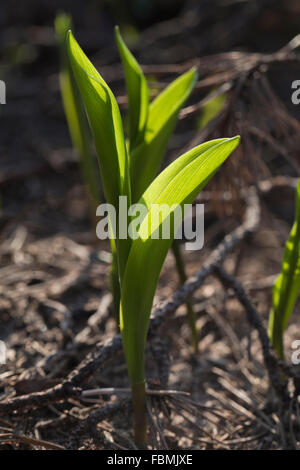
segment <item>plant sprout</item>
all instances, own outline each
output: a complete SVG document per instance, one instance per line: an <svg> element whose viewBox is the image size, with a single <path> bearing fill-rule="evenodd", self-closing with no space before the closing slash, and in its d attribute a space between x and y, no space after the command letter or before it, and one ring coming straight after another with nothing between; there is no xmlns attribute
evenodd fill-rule
<svg viewBox="0 0 300 470"><path fill-rule="evenodd" d="M129 105L129 137L131 186L133 202L137 202L138 197L142 194L158 172L165 154L169 139L175 128L180 110L191 93L197 79L197 71L193 68L181 76L168 87L150 104L149 99L149 91L146 79L138 63L125 44L120 34L118 26L115 30L116 40L124 68ZM194 351L198 353L198 335L196 325L196 318L191 299L186 304L188 319L192 335L192 344ZM185 268L180 249L179 241L173 240L172 249L181 285L186 281Z"/></svg>
<svg viewBox="0 0 300 470"><path fill-rule="evenodd" d="M269 335L272 343L279 357L284 359L283 341L283 333L286 328L294 307L295 303L300 292L300 181L297 186L296 197L296 207L295 220L284 250L281 272L274 285L273 289L272 306L269 319Z"/></svg>
<svg viewBox="0 0 300 470"><path fill-rule="evenodd" d="M139 65L125 44L119 32L118 26L115 28L116 40L124 66L129 103L129 135L128 146L131 152L140 144L140 149L133 155L146 154L144 161L152 162L153 169L145 167L138 170L147 178L147 174L152 174L152 180L161 164L171 134L176 124L179 112L185 101L192 91L196 78L196 71L192 69L191 73L185 74L177 80L169 87L150 106L149 99L149 91L146 79ZM62 13L57 16L55 23L56 32L60 49L62 66L60 75L61 89L66 116L74 147L80 156L83 179L86 184L90 201L92 195L96 203L100 203L97 191L97 177L90 149L90 137L87 126L87 120L82 108L82 102L75 82L66 51L65 36L72 23L69 15ZM110 284L113 297L114 312L117 323L119 316L120 289L118 277L118 268L116 250L114 239L110 238L112 258L110 277ZM186 278L184 263L181 255L179 242L174 240L172 248L181 285L185 282ZM188 318L192 334L192 342L196 353L198 349L198 337L196 326L195 315L191 301L186 301ZM157 156L155 161L151 156L154 152ZM131 178L135 179L136 175L132 172ZM131 183L132 188L138 186ZM137 161L143 161L139 157ZM143 189L147 189L145 183ZM145 136L147 130L147 139Z"/></svg>
<svg viewBox="0 0 300 470"><path fill-rule="evenodd" d="M70 64L65 40L67 31L72 27L72 21L70 15L63 13L56 15L55 24L55 28L56 36L59 48L61 67L59 78L62 98L65 113L73 147L76 151L79 157L81 172L93 210L93 217L95 213L95 205L100 204L100 194L99 179L97 174L98 170L93 157L91 146L91 137L89 127L80 95L77 85L74 79L72 70Z"/></svg>
<svg viewBox="0 0 300 470"><path fill-rule="evenodd" d="M176 122L175 117L180 108L177 98L187 94L186 82L192 84L195 79L195 70L189 71L170 85L149 107L146 121L146 101L142 112L130 119L131 154L128 154L119 108L112 92L101 76L88 59L70 32L67 37L67 44L72 69L86 109L97 151L106 201L114 206L119 216L119 196L126 196L129 208L131 201L140 203L147 209L138 229L138 237L134 239L118 237L119 217L117 217L116 245L119 279L121 291L120 312L120 325L124 350L132 392L135 439L141 445L146 445L145 346L153 300L162 266L182 219L175 216L175 209L193 202L198 194L239 143L239 137L219 139L204 143L182 155L173 162L155 178L160 164L161 153ZM170 224L171 231L169 239L153 237L153 233L159 231L163 223L171 220L176 222ZM159 207L163 204L167 205L168 211L158 217Z"/></svg>
<svg viewBox="0 0 300 470"><path fill-rule="evenodd" d="M79 160L82 177L85 185L91 209L92 220L95 225L95 220L96 208L101 201L101 188L97 163L92 152L91 145L91 132L77 84L74 78L72 68L70 65L69 57L66 45L66 34L72 25L72 20L70 15L63 13L59 13L55 20L55 28L57 40L59 47L61 67L60 74L60 86L64 109L73 147L79 156ZM117 323L119 315L120 291L118 275L117 256L114 238L110 238L110 243L112 258L110 274L110 287L113 299L113 310Z"/></svg>

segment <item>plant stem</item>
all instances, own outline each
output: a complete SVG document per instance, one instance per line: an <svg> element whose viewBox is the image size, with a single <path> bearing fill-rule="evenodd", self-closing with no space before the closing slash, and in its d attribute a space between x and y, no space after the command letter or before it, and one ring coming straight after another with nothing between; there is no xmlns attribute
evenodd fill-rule
<svg viewBox="0 0 300 470"><path fill-rule="evenodd" d="M283 336L282 322L280 316L277 314L280 312L275 312L273 322L271 334L272 342L274 348L278 356L281 360L284 360ZM269 335L270 337L270 332Z"/></svg>
<svg viewBox="0 0 300 470"><path fill-rule="evenodd" d="M144 448L147 443L147 428L146 405L146 399L145 382L132 385L132 394L133 410L134 432L135 440L138 446Z"/></svg>
<svg viewBox="0 0 300 470"><path fill-rule="evenodd" d="M187 300L186 304L188 321L191 331L191 336L192 346L196 355L198 352L198 334L196 326L196 317L191 300ZM187 279L187 274L186 276L185 268L178 240L174 239L172 246L172 249L175 259L176 266L178 273L181 285L185 283Z"/></svg>

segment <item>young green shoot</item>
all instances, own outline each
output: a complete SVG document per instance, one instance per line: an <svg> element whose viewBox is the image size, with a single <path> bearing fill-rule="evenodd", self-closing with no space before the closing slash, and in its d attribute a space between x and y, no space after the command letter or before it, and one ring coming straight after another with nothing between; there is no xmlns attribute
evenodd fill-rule
<svg viewBox="0 0 300 470"><path fill-rule="evenodd" d="M132 199L135 203L157 174L162 163L169 140L177 123L179 112L192 91L197 79L197 72L194 68L177 79L168 87L150 104L149 99L149 91L146 79L141 68L121 37L118 26L115 30L116 40L125 72L126 85L129 103L129 132L130 166ZM186 304L188 320L192 335L192 344L194 352L198 353L198 337L195 314L191 299ZM180 283L184 284L186 276L184 263L179 243L175 240L172 246L173 253Z"/></svg>
<svg viewBox="0 0 300 470"><path fill-rule="evenodd" d="M138 236L132 239L119 237L119 230L115 233L121 291L120 312L120 325L125 356L132 391L135 440L143 447L146 443L145 348L150 316L154 297L162 266L183 218L182 209L185 204L191 204L202 189L239 143L239 137L219 139L201 144L175 160L156 177L159 149L165 147L176 121L174 117L179 111L178 97L187 96L187 81L191 86L195 78L195 71L191 71L179 78L149 106L149 114L146 126L145 141L140 144L128 155L119 109L113 94L103 79L85 55L69 31L67 42L70 61L88 116L94 138L102 175L105 199L119 211L119 196L126 195L130 205L132 201L143 205L145 209L138 227ZM159 232L163 224L171 221L169 238L152 236ZM138 159L143 159L143 153L137 154L141 146L145 150L144 163L151 174L144 174L142 163ZM169 209L161 214L160 207L163 205ZM170 107L177 110L175 114L170 111ZM166 104L161 109L160 100ZM134 129L141 129L139 125Z"/></svg>
<svg viewBox="0 0 300 470"><path fill-rule="evenodd" d="M274 347L280 359L284 359L283 337L283 333L287 326L295 304L300 292L300 181L297 186L296 197L296 206L295 221L285 246L283 257L281 272L275 283L273 288L272 305L269 320L269 336Z"/></svg>
<svg viewBox="0 0 300 470"><path fill-rule="evenodd" d="M67 31L71 29L72 25L72 21L71 16L64 13L59 13L55 20L55 30L61 59L60 82L61 93L66 117L73 147L79 156L79 160L82 177L85 185L91 209L93 225L95 225L96 208L101 203L101 180L98 166L93 154L91 147L91 133L79 90L76 82L74 78L67 49L66 38ZM118 262L115 241L111 238L110 243L112 258L110 276L110 284L113 300L113 311L118 324L119 318L120 289L118 271Z"/></svg>

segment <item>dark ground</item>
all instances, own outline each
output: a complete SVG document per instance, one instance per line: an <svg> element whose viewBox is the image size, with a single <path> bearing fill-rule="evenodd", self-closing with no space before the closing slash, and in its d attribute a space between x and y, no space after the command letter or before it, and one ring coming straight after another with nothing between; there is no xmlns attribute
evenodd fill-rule
<svg viewBox="0 0 300 470"><path fill-rule="evenodd" d="M110 313L111 300L108 288L107 245L96 242L89 216L89 210L76 159L71 147L59 93L57 53L52 25L56 11L63 9L73 14L76 36L119 98L121 109L126 110L123 76L113 39L113 26L117 21L127 32L127 39L151 80L163 86L194 62L199 68L199 82L172 140L166 161L178 156L185 149L208 138L241 134L243 143L207 190L205 246L201 252L185 252L188 275L194 275L224 236L242 223L246 206L239 196L240 189L254 183L258 188L261 212L260 224L255 234L242 242L226 259L224 267L242 282L266 326L270 306L272 285L280 268L283 247L293 220L295 177L299 177L300 153L300 108L291 103L291 82L300 78L299 55L288 49L282 57L245 55L249 52L274 53L284 46L299 32L300 6L298 1L279 2L263 1L228 2L214 1L185 2L180 11L155 11L146 18L133 17L114 2L100 2L36 1L19 2L5 1L0 16L0 76L7 84L7 104L1 107L0 146L0 190L2 211L0 217L0 337L7 345L7 364L0 366L0 449L44 448L59 445L65 448L103 449L133 448L129 405L126 396L102 396L94 403L78 395L39 403L4 413L1 405L12 398L50 389L64 380L100 344L112 338L117 329ZM236 449L266 449L297 448L300 444L299 399L295 394L287 409L280 407L270 388L257 331L250 327L243 308L229 289L224 290L214 276L209 276L193 296L201 338L198 356L191 353L184 305L168 318L148 347L149 387L187 392L191 395L149 396L151 448ZM122 354L115 354L105 367L80 384L80 389L129 386ZM227 104L223 112L201 132L196 128L201 112L198 103L213 89L227 92ZM171 253L164 267L157 293L156 304L170 299L179 284ZM286 361L290 363L292 341L300 337L299 302L285 336ZM96 429L87 427L88 418L101 407L107 408ZM226 203L220 197L225 190L231 190L232 200ZM238 50L239 54L223 55ZM157 22L165 15L165 23Z"/></svg>

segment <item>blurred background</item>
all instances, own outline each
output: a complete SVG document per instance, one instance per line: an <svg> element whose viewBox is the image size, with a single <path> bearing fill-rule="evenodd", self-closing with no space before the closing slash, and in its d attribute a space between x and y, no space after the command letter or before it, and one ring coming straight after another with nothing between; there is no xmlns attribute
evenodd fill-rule
<svg viewBox="0 0 300 470"><path fill-rule="evenodd" d="M59 84L59 55L54 29L54 21L57 14L64 11L72 16L75 37L115 93L122 112L126 117L127 102L123 72L113 35L114 24L119 24L125 41L143 67L154 96L177 76L195 64L198 68L199 78L193 94L182 113L175 133L171 140L164 165L187 149L209 138L242 134L242 145L215 181L219 192L231 186L237 193L244 184L277 175L299 176L300 105L291 103L292 82L300 78L299 56L295 55L299 42L295 41L290 49L282 49L299 33L300 17L300 2L296 0L127 0L90 0L74 2L70 0L45 0L21 2L14 0L3 0L0 15L0 79L6 82L6 104L0 108L0 197L1 203L0 240L4 247L4 256L20 223L26 233L26 240L32 240L58 233L72 234L78 242L92 242L88 204L77 163L79 159L73 150L63 109ZM286 206L277 208L291 222L293 215L293 206L289 199ZM235 213L232 207L222 206L223 215Z"/></svg>
<svg viewBox="0 0 300 470"><path fill-rule="evenodd" d="M210 185L215 195L231 188L234 196L230 203L215 207L223 221L217 231L220 238L244 214L239 194L240 187L274 176L296 176L300 174L300 107L291 102L292 82L300 78L299 56L295 56L299 40L293 41L291 49L282 49L299 33L300 17L300 2L296 0L281 1L259 0L92 0L74 2L70 0L30 0L26 2L3 0L0 15L0 79L6 82L6 104L0 108L0 226L1 264L19 269L35 269L43 248L36 248L37 261L21 251L28 244L62 234L88 246L95 246L95 237L88 200L78 166L78 157L73 149L62 104L59 81L60 62L53 21L61 11L70 14L73 20L73 31L79 43L113 90L126 121L127 102L123 71L114 38L113 28L118 23L125 41L143 67L149 83L153 97L176 77L194 65L198 68L199 78L192 95L181 114L175 133L171 139L164 165L191 147L211 138L241 134L241 145ZM277 204L272 208L290 224L293 218L293 193ZM206 212L207 228L217 220ZM216 240L212 237L206 244L213 246ZM57 248L48 246L49 256ZM226 216L234 216L229 223ZM191 262L199 263L198 257ZM29 282L42 282L38 279Z"/></svg>
<svg viewBox="0 0 300 470"><path fill-rule="evenodd" d="M300 2L296 0L281 1L257 0L90 0L83 1L29 0L22 2L15 0L3 0L0 13L0 78L6 82L8 103L0 108L0 190L3 214L0 223L5 223L8 218L29 204L32 218L35 204L39 205L37 230L42 233L45 227L43 221L45 216L47 224L46 232L56 229L69 230L65 225L65 215L80 225L85 218L86 208L79 188L75 183L80 181L63 111L59 88L59 60L53 25L57 12L64 11L72 15L75 35L80 44L98 68L117 96L122 110L126 111L125 89L122 69L113 36L114 25L119 24L126 42L144 68L153 89L153 95L173 78L195 63L198 67L201 82L190 101L194 104L221 85L226 85L228 77L215 80L214 76L219 73L233 73L235 79L243 73L235 66L234 56L226 61L217 56L211 61L198 58L230 51L272 53L281 48L298 33L300 21ZM291 82L300 77L299 62L294 64L285 63L266 71L269 80L291 115L299 119L299 108L291 103ZM177 133L172 140L169 155L170 159L188 145L191 140L215 111L210 109L203 122L203 110L200 106L198 111L192 112L188 119L180 122ZM246 96L238 112L242 112L250 99L247 91ZM280 174L282 161L274 166ZM216 135L227 129L217 126ZM234 115L234 125L228 129L235 131L237 121ZM42 215L45 202L47 215Z"/></svg>
<svg viewBox="0 0 300 470"><path fill-rule="evenodd" d="M127 102L123 72L113 34L114 25L119 24L124 39L142 66L154 96L174 79L193 65L198 68L199 77L193 93L182 112L165 159L165 165L188 149L210 138L241 135L241 144L208 186L205 202L205 243L203 251L184 253L188 277L196 272L213 248L244 219L245 201L240 199L240 189L254 183L259 190L262 215L259 230L250 243L246 242L226 260L225 266L249 287L256 306L267 321L273 283L280 269L283 249L294 217L294 185L284 181L300 176L300 105L291 103L292 82L300 79L299 37L293 40L300 31L300 0L290 0L62 0L2 0L0 11L0 79L6 82L6 104L0 106L0 340L7 342L9 362L0 379L0 396L13 392L20 395L41 390L60 382L96 345L116 332L116 324L109 312L111 301L108 284L109 262L109 246L97 244L88 201L78 166L78 157L72 146L62 104L59 81L60 62L53 22L57 14L64 11L72 16L74 36L111 88L126 119ZM231 301L227 309L216 280L210 278L194 299L201 337L199 362L191 364L189 353L190 335L183 315L172 318L159 339L164 344L174 341L170 387L193 391L197 400L203 400L208 387L215 388L216 380L211 374L212 363L239 372L245 366L240 360L240 347L250 371L260 350L257 338L251 339L243 308ZM173 258L168 256L157 293L159 299L169 299L179 285ZM125 368L117 362L100 373L95 383L104 386L127 386ZM266 380L258 385L257 377L266 377L260 362L252 377L252 393L259 405L269 386ZM48 419L53 410L44 407L22 421L27 433L39 419ZM291 322L287 344L299 337L299 314ZM60 442L66 446L75 423L66 419L65 433ZM281 440L271 435L261 448L276 447ZM55 421L54 431L45 432L44 437L56 441L58 426ZM184 436L192 430L189 421L186 428L178 427ZM246 396L251 388L248 381L242 384ZM205 298L218 300L206 309ZM231 189L230 198L225 200L218 197ZM220 406L229 402L227 391ZM178 449L177 436L172 445ZM261 445L260 430L256 437ZM16 417L19 430L21 420Z"/></svg>
<svg viewBox="0 0 300 470"><path fill-rule="evenodd" d="M113 34L114 25L119 24L125 41L143 67L149 83L153 97L172 80L193 65L197 65L199 78L192 96L182 112L174 135L171 140L164 165L191 147L211 138L241 134L242 142L238 150L211 184L216 194L232 187L237 204L222 204L218 215L223 217L228 215L240 220L243 212L239 198L239 189L245 185L273 176L297 176L300 172L300 107L291 102L292 82L300 78L299 56L296 52L299 45L299 38L286 48L287 44L298 34L300 22L300 2L296 0L281 1L259 0L103 0L70 1L45 0L21 2L14 0L3 0L0 15L0 79L6 82L6 104L0 108L0 221L1 263L29 268L31 257L22 252L22 247L29 243L59 234L72 237L73 241L89 245L96 243L91 224L89 205L80 174L77 155L73 150L63 109L59 84L60 63L53 22L60 11L72 15L74 34L83 49L115 93L122 112L126 118L127 102L123 72ZM291 224L293 217L293 194L272 207ZM225 221L219 231L219 237L230 228ZM216 220L207 214L206 219L208 225Z"/></svg>

